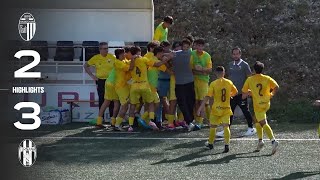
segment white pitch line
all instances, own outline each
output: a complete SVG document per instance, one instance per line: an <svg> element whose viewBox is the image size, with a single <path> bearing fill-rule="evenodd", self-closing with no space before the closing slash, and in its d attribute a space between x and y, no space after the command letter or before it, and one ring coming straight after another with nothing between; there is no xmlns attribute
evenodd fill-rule
<svg viewBox="0 0 320 180"><path fill-rule="evenodd" d="M42 137L15 137L18 138L27 139L25 138L34 139L64 139L83 140L92 140L96 139L99 140L103 139L110 140L207 140L208 138L165 138L156 138L132 137L72 137L54 136L46 136ZM287 138L289 139L276 139L279 141L320 141L320 139L293 139ZM233 141L257 141L257 139L253 138L234 138L230 140ZM223 138L218 138L215 140L223 140ZM268 139L264 139L264 140L269 141Z"/></svg>

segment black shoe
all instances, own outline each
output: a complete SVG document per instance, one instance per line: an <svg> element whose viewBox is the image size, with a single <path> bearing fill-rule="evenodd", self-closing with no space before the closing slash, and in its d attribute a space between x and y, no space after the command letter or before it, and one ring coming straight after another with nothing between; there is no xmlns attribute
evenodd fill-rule
<svg viewBox="0 0 320 180"><path fill-rule="evenodd" d="M162 122L154 121L156 120L152 120L150 121L154 122L159 129L162 129Z"/></svg>
<svg viewBox="0 0 320 180"><path fill-rule="evenodd" d="M102 125L95 125L95 128L100 129L102 129L107 128L105 126L101 124Z"/></svg>
<svg viewBox="0 0 320 180"><path fill-rule="evenodd" d="M133 128L138 128L139 125L138 122L139 117L135 116L133 126Z"/></svg>
<svg viewBox="0 0 320 180"><path fill-rule="evenodd" d="M205 146L209 148L210 150L213 149L213 144L209 144L208 141L205 143Z"/></svg>
<svg viewBox="0 0 320 180"><path fill-rule="evenodd" d="M229 145L225 145L225 149L224 149L223 153L228 153L229 151Z"/></svg>

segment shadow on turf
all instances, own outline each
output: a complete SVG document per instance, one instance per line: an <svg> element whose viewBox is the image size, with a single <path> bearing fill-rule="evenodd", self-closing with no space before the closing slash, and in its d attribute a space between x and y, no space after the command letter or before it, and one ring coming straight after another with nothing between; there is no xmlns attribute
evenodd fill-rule
<svg viewBox="0 0 320 180"><path fill-rule="evenodd" d="M189 161L194 159L201 158L207 156L220 154L222 153L210 154L203 154L201 153L208 152L208 150L207 149L203 149L201 150L200 150L196 152L182 156L179 157L174 159L168 160L169 159L164 159L158 162L152 164L150 165L155 165L167 163L173 163Z"/></svg>
<svg viewBox="0 0 320 180"><path fill-rule="evenodd" d="M242 156L240 155L244 155L256 153L257 152L248 152L244 153L232 154L226 156L222 158L209 161L199 161L193 162L185 166L187 167L191 167L200 165L209 164L220 164L229 163L233 160L247 158L253 158L258 157L256 158L263 157L267 157L271 156L270 154L264 155L247 156Z"/></svg>
<svg viewBox="0 0 320 180"><path fill-rule="evenodd" d="M150 150L144 150L150 147L156 147L162 141L149 141L141 140L102 139L85 139L89 134L91 138L98 137L107 137L106 135L104 136L98 133L91 133L95 129L90 128L86 128L83 130L78 132L78 133L67 136L65 138L59 139L51 143L47 143L37 146L37 153L38 155L37 162L56 162L64 164L87 163L102 162L108 164L108 163L119 162L123 160L128 161L136 159L145 159L153 157L161 156L163 154L161 152L157 152ZM68 137L85 137L82 139L68 139ZM120 134L116 134L120 137L125 135ZM136 136L134 133L132 136Z"/></svg>
<svg viewBox="0 0 320 180"><path fill-rule="evenodd" d="M310 172L298 172L292 173L283 177L274 179L271 180L292 180L304 178L311 176L318 175L320 175L320 171L312 171Z"/></svg>

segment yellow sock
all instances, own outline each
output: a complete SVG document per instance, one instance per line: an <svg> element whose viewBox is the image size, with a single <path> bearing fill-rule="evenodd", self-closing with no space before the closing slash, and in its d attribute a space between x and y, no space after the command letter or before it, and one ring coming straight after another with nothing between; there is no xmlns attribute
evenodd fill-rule
<svg viewBox="0 0 320 180"><path fill-rule="evenodd" d="M165 119L169 120L169 114L165 114Z"/></svg>
<svg viewBox="0 0 320 180"><path fill-rule="evenodd" d="M210 128L209 139L209 144L213 144L215 139L216 133L216 128Z"/></svg>
<svg viewBox="0 0 320 180"><path fill-rule="evenodd" d="M144 113L141 117L143 120L147 120L149 116L149 113L147 111L145 112Z"/></svg>
<svg viewBox="0 0 320 180"><path fill-rule="evenodd" d="M178 120L183 121L184 119L183 113L181 112L179 112L178 115Z"/></svg>
<svg viewBox="0 0 320 180"><path fill-rule="evenodd" d="M224 128L224 140L226 145L229 145L230 141L231 134L229 126L225 127Z"/></svg>
<svg viewBox="0 0 320 180"><path fill-rule="evenodd" d="M116 118L112 117L111 118L111 125L114 126L115 126L116 122Z"/></svg>
<svg viewBox="0 0 320 180"><path fill-rule="evenodd" d="M123 120L123 118L119 117L117 117L116 120L115 126L118 127L119 127Z"/></svg>
<svg viewBox="0 0 320 180"><path fill-rule="evenodd" d="M318 131L319 139L320 137L320 123L319 126Z"/></svg>
<svg viewBox="0 0 320 180"><path fill-rule="evenodd" d="M263 139L263 130L261 125L259 124L261 123L257 123L255 124L256 126L257 135L260 141L261 140Z"/></svg>
<svg viewBox="0 0 320 180"><path fill-rule="evenodd" d="M196 123L200 125L204 124L203 123L203 118L201 117L196 117Z"/></svg>
<svg viewBox="0 0 320 180"><path fill-rule="evenodd" d="M172 115L168 115L168 124L173 124L174 120L174 117L176 116Z"/></svg>
<svg viewBox="0 0 320 180"><path fill-rule="evenodd" d="M269 139L271 140L275 139L274 138L273 132L270 126L268 125L270 124L265 124L263 127L263 129L266 133Z"/></svg>
<svg viewBox="0 0 320 180"><path fill-rule="evenodd" d="M103 118L99 116L97 118L96 125L102 125Z"/></svg>
<svg viewBox="0 0 320 180"><path fill-rule="evenodd" d="M134 121L134 117L129 117L129 126L133 126Z"/></svg>
<svg viewBox="0 0 320 180"><path fill-rule="evenodd" d="M205 110L207 119L211 118L210 117L210 115L211 109L209 104L205 106Z"/></svg>
<svg viewBox="0 0 320 180"><path fill-rule="evenodd" d="M155 117L155 113L153 112L149 112L149 116L150 120L154 120Z"/></svg>

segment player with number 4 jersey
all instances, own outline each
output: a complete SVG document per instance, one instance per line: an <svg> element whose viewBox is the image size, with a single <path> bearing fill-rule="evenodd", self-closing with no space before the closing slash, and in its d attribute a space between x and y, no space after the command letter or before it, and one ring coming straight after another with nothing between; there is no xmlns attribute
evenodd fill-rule
<svg viewBox="0 0 320 180"><path fill-rule="evenodd" d="M141 56L141 51L140 47L134 46L136 47L131 47L130 51L132 55L132 57L129 70L131 70L132 82L130 90L130 102L131 104L129 112L129 127L128 131L130 132L133 131L134 113L136 107L137 106L135 105L140 103L140 98L142 98L142 100L147 108L149 113L149 119L151 120L149 125L155 129L156 131L157 127L153 122L154 118L155 118L153 100L155 99L153 98L148 78L148 67L159 67L164 64L169 60L167 59L163 59L163 61L156 62L154 61Z"/></svg>

